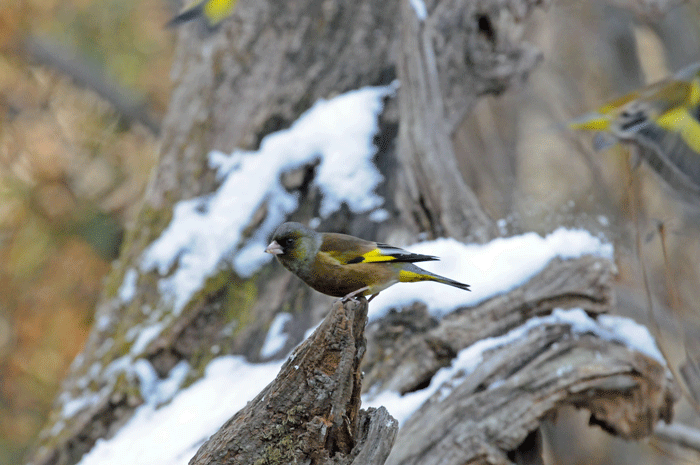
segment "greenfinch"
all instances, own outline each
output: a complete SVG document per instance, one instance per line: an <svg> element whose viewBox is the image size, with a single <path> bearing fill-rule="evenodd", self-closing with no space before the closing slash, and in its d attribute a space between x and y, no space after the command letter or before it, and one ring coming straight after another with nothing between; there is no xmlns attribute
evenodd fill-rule
<svg viewBox="0 0 700 465"><path fill-rule="evenodd" d="M383 290L396 283L407 282L432 281L449 285L465 290L470 290L468 285L426 271L413 264L415 262L439 260L436 256L417 254L385 244L366 240L345 234L317 232L299 223L288 222L283 224L274 232L273 239L265 251L276 256L280 263L312 288L322 293L347 300L356 296L370 296L370 300Z"/></svg>
<svg viewBox="0 0 700 465"><path fill-rule="evenodd" d="M168 22L167 26L172 27L200 18L204 20L208 31L212 31L216 29L224 19L231 15L238 0L196 0L189 5L183 11Z"/></svg>
<svg viewBox="0 0 700 465"><path fill-rule="evenodd" d="M604 105L595 112L574 120L569 126L573 129L578 129L598 131L594 139L594 148L598 151L618 142L627 143L637 147L639 154L660 177L675 190L694 199L700 196L700 63L696 63L680 71L670 78L650 85Z"/></svg>

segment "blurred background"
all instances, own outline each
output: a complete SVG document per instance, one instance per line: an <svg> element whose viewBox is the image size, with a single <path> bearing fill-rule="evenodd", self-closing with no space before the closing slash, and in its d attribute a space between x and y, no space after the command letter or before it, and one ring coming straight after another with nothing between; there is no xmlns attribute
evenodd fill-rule
<svg viewBox="0 0 700 465"><path fill-rule="evenodd" d="M43 423L66 369L83 344L92 322L93 310L111 261L117 256L123 232L141 196L157 155L157 125L167 106L170 92L169 72L174 48L174 34L162 26L179 7L160 0L133 1L111 0L22 0L0 2L0 464L20 463L25 449Z"/></svg>
<svg viewBox="0 0 700 465"><path fill-rule="evenodd" d="M132 221L157 156L159 126L168 106L172 85L169 76L177 34L162 27L181 5L168 0L22 0L0 3L0 464L18 463L45 418L68 365L81 348L92 323L94 308L112 260L117 257L122 236ZM700 210L679 201L647 167L631 168L628 151L619 146L598 154L591 149L591 135L570 132L562 124L646 83L652 82L700 59L700 5L697 0L682 2L661 16L654 0L555 1L522 27L524 36L543 51L544 60L529 80L498 97L482 100L454 137L464 175L469 179L486 209L495 218L503 218L503 234L532 230L545 233L561 225L589 228L615 242L619 270L617 300L628 315L654 329L673 364L680 366L685 360L688 341L700 341ZM585 424L585 415L572 412L552 422L549 431L556 463L609 463L603 454L592 453L616 440ZM694 463L686 454L651 442L646 447L664 450L646 463L664 463L669 456ZM578 446L555 438L559 428L565 424L587 436ZM697 411L686 400L678 404L678 418L699 428ZM647 273L654 311L652 318L642 273L642 262ZM639 463L638 452L624 451L629 460L614 463Z"/></svg>

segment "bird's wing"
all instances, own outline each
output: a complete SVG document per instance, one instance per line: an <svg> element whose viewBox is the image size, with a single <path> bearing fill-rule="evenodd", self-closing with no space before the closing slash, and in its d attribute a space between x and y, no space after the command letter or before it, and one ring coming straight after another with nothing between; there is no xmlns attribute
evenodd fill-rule
<svg viewBox="0 0 700 465"><path fill-rule="evenodd" d="M673 79L667 79L623 96L604 105L593 112L581 116L570 121L568 125L571 129L620 132L634 131L646 124L652 123L662 117L670 118L674 116L667 116L669 112L697 104L698 83Z"/></svg>
<svg viewBox="0 0 700 465"><path fill-rule="evenodd" d="M640 154L661 177L673 188L678 191L691 193L696 199L700 192L700 95L700 87L697 82L672 81L661 91L654 94L654 98L645 101L647 108L639 113L637 122L627 121L631 124L619 124L615 136L638 145L641 149ZM620 116L620 123L624 120Z"/></svg>
<svg viewBox="0 0 700 465"><path fill-rule="evenodd" d="M201 15L204 10L204 0L196 0L191 2L176 16L169 21L166 25L168 27L174 27L184 23L195 19Z"/></svg>
<svg viewBox="0 0 700 465"><path fill-rule="evenodd" d="M377 259L373 259L369 256L367 261L371 262L374 261L386 261L409 262L415 262L439 260L439 258L435 256L412 253L406 250L383 243L377 243L377 248L373 252L377 254Z"/></svg>
<svg viewBox="0 0 700 465"><path fill-rule="evenodd" d="M687 116L691 122L685 123L683 129L679 131L669 131L657 125L649 125L637 132L632 142L637 143L641 149L640 154L659 175L674 189L682 194L688 194L697 201L700 196L700 124L696 121ZM685 127L687 123L690 127Z"/></svg>
<svg viewBox="0 0 700 465"><path fill-rule="evenodd" d="M169 21L166 25L168 27L174 27L186 22L191 21L203 16L206 22L206 26L210 32L216 30L220 23L232 13L238 0L193 0L183 11Z"/></svg>
<svg viewBox="0 0 700 465"><path fill-rule="evenodd" d="M391 246L386 244L363 240L355 237L342 234L326 233L319 252L324 254L341 264L349 264L383 262L417 262L424 261L439 260L438 257L412 253L400 248Z"/></svg>

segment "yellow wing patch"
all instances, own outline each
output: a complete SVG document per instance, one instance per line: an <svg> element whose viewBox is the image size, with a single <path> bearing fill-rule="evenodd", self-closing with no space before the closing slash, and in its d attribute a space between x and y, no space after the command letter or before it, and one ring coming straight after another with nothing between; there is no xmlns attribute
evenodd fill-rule
<svg viewBox="0 0 700 465"><path fill-rule="evenodd" d="M378 249L374 249L359 256L356 252L328 250L323 252L335 260L344 265L349 264L368 263L393 261L397 258L383 253Z"/></svg>
<svg viewBox="0 0 700 465"><path fill-rule="evenodd" d="M690 106L694 106L700 103L700 80L694 79L691 83L690 93L688 98Z"/></svg>
<svg viewBox="0 0 700 465"><path fill-rule="evenodd" d="M582 130L605 131L609 129L610 125L610 120L608 116L604 114L592 113L576 119L569 123L569 127L572 129Z"/></svg>
<svg viewBox="0 0 700 465"><path fill-rule="evenodd" d="M361 256L365 259L361 262L367 263L378 262L392 261L396 260L396 257L382 253L380 249L377 248L366 253Z"/></svg>
<svg viewBox="0 0 700 465"><path fill-rule="evenodd" d="M231 14L234 9L236 4L236 0L207 0L204 6L204 14L211 26L216 25Z"/></svg>
<svg viewBox="0 0 700 465"><path fill-rule="evenodd" d="M686 144L696 153L700 153L700 123L691 116L686 108L676 108L666 113L657 120L658 125L672 132L678 132L681 136Z"/></svg>

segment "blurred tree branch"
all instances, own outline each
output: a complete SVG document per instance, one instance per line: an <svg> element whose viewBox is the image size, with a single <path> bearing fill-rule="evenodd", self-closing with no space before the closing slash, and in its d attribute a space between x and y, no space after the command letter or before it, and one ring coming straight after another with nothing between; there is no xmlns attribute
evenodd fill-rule
<svg viewBox="0 0 700 465"><path fill-rule="evenodd" d="M661 440L700 452L700 430L680 423L667 424L659 423L654 430L654 437L655 437Z"/></svg>
<svg viewBox="0 0 700 465"><path fill-rule="evenodd" d="M139 103L141 99L132 92L107 79L105 75L90 65L84 60L59 45L55 41L51 43L46 39L30 35L25 37L22 46L24 52L28 54L34 62L52 68L73 79L75 83L92 90L112 105L116 112L122 116L128 123L138 122L146 127L155 134L160 133L160 123L153 118L145 104Z"/></svg>
<svg viewBox="0 0 700 465"><path fill-rule="evenodd" d="M177 82L163 127L159 161L140 213L110 277L96 315L97 325L62 388L67 397L85 392L85 378L96 401L65 418L58 403L29 462L39 465L72 465L100 439L116 433L141 402L136 379L122 379L112 384L88 376L92 366L103 367L125 355L149 361L162 378L182 359L189 363L194 373L202 373L213 345L257 361L269 323L281 310L293 314L296 340L325 313L328 304L279 267L268 266L247 280L235 275L230 268L218 270L177 315L161 301L157 271L137 271L144 249L166 229L177 201L210 194L220 183L206 156L210 151L257 147L264 136L287 127L317 100L367 85L386 85L400 78L397 100L389 99L382 117L376 161L386 179L380 189L392 218L379 225L343 210L324 220L322 228L409 242L425 231L431 238L446 235L483 242L496 236L495 227L457 167L452 139L455 129L483 95L496 94L525 79L540 60L539 52L521 40L518 24L547 2L532 0L435 1L427 3L428 17L422 21L407 0L339 2L269 0L265 2L242 2L219 32L202 43L187 26L182 28L173 74ZM510 463L510 454L537 431L538 421L565 403L590 409L594 421L616 435L635 439L650 434L658 419L670 420L675 393L661 364L622 345L588 335L574 337L567 325L543 325L497 350L445 398L433 397L399 432L390 463L418 463L427 458L445 463ZM281 448L282 436L273 434L265 445L254 428L280 427L298 439L305 430L313 439L287 458L319 463L352 461L373 460L382 464L396 428L382 410L358 414L364 335L364 303L349 317L351 304L336 305L314 336L295 352L307 355L311 373L297 371L288 361L278 379L200 448L192 463L236 462L238 454L262 460L265 447ZM590 258L555 262L524 286L469 309L462 309L439 322L423 321L421 334L398 339L396 351L372 348L394 323L389 317L368 328L371 354L385 361L369 358L368 386L379 383L407 392L423 387L441 367L448 366L459 350L481 338L501 334L532 316L547 314L555 308L580 306L592 314L611 309L610 286L613 264L606 260ZM289 183L301 206L291 219L305 222L316 216L320 194L313 182L314 165L301 168L298 183ZM318 405L300 389L332 348L332 372L339 376L332 385L317 386L334 399ZM170 318L157 338L135 351L134 334L151 313L161 312ZM124 303L117 292L129 270L138 274L134 296ZM295 398L307 413L283 422ZM242 438L252 438L250 451L227 448ZM277 388L289 395L270 404L262 400ZM253 231L266 212L263 205L248 226ZM341 336L334 348L330 336ZM394 375L406 368L407 376Z"/></svg>

